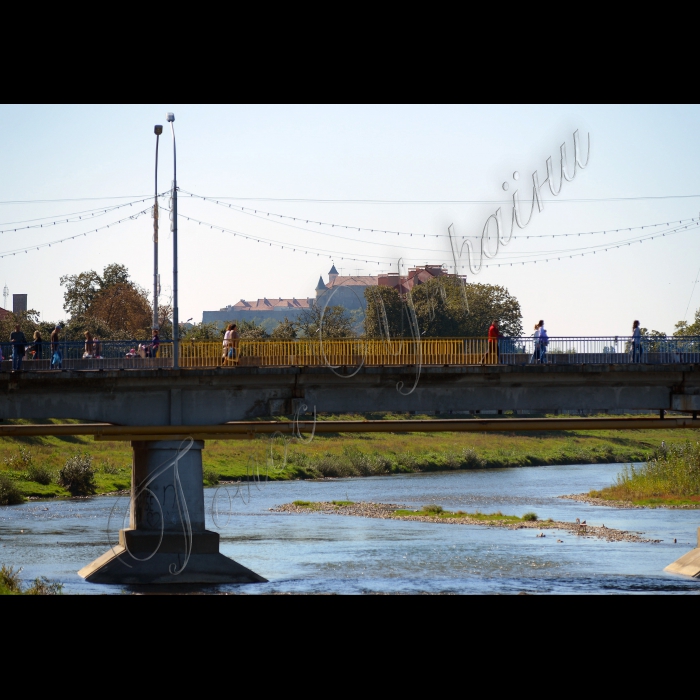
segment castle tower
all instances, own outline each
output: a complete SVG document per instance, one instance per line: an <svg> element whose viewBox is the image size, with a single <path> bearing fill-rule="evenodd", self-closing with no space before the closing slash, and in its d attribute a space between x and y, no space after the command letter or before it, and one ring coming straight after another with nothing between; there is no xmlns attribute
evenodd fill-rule
<svg viewBox="0 0 700 700"><path fill-rule="evenodd" d="M323 281L322 276L320 276L319 279L317 286L315 290L317 300L326 290L327 292L327 287Z"/></svg>
<svg viewBox="0 0 700 700"><path fill-rule="evenodd" d="M336 265L333 265L329 272L329 284L332 284L338 275L338 272L335 266Z"/></svg>

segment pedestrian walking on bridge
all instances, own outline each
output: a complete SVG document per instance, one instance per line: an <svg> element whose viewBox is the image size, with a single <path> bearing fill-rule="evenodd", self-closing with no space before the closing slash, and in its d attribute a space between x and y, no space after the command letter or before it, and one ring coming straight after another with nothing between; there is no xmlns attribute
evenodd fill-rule
<svg viewBox="0 0 700 700"><path fill-rule="evenodd" d="M533 353L530 360L530 364L536 363L540 362L541 353L540 344L540 331L543 321L539 321L534 327L533 340Z"/></svg>
<svg viewBox="0 0 700 700"><path fill-rule="evenodd" d="M158 355L160 342L159 335L159 329L153 327L152 332L152 338L150 346L149 353L151 358L156 358Z"/></svg>
<svg viewBox="0 0 700 700"><path fill-rule="evenodd" d="M10 339L12 346L12 367L13 371L20 371L22 367L22 362L25 352L27 343L25 335L20 329L19 323L15 327L15 331L11 333Z"/></svg>
<svg viewBox="0 0 700 700"><path fill-rule="evenodd" d="M42 354L43 342L40 331L36 330L33 335L33 347L34 353L33 360L42 360Z"/></svg>
<svg viewBox="0 0 700 700"><path fill-rule="evenodd" d="M637 363L641 362L641 354L642 350L641 341L641 329L639 320L635 320L633 323L632 332L632 362Z"/></svg>
<svg viewBox="0 0 700 700"><path fill-rule="evenodd" d="M51 367L60 370L62 367L62 354L60 348L60 333L61 327L60 325L56 325L50 336L52 358Z"/></svg>

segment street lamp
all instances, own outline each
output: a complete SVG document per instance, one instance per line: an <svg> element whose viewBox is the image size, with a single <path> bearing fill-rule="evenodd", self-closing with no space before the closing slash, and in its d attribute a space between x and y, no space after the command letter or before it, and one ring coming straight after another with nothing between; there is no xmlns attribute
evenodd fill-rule
<svg viewBox="0 0 700 700"><path fill-rule="evenodd" d="M174 164L172 192L172 215L173 247L173 369L179 369L179 349L178 304L178 261L177 238L177 191L176 168L176 145L174 129L175 115L169 111L166 116L167 121L170 122L173 141L173 159Z"/></svg>
<svg viewBox="0 0 700 700"><path fill-rule="evenodd" d="M159 286L158 263L158 237L159 219L158 196L158 155L159 137L163 131L162 125L154 125L154 131L156 138L155 165L155 192L153 216L154 222L154 269L153 292L153 321L152 325L153 329L158 329L159 325L158 320L158 306Z"/></svg>

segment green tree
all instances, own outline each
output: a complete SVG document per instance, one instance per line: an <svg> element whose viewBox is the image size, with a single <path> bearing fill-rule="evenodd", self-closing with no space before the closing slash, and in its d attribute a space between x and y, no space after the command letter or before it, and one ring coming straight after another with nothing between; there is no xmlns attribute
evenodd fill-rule
<svg viewBox="0 0 700 700"><path fill-rule="evenodd" d="M685 321L679 321L675 326L674 334L680 336L700 336L700 309L695 310L695 316L693 321L690 325Z"/></svg>
<svg viewBox="0 0 700 700"><path fill-rule="evenodd" d="M194 324L187 328L181 324L180 333L180 339L184 341L198 341L202 342L209 341L218 341L222 339L223 333L216 322L207 323Z"/></svg>
<svg viewBox="0 0 700 700"><path fill-rule="evenodd" d="M65 275L60 277L60 284L66 288L64 295L64 310L72 317L77 317L85 315L95 297L101 288L101 279L95 271L89 271L74 275Z"/></svg>
<svg viewBox="0 0 700 700"><path fill-rule="evenodd" d="M270 336L272 340L294 340L297 336L297 330L294 322L285 317L273 330Z"/></svg>
<svg viewBox="0 0 700 700"><path fill-rule="evenodd" d="M41 330L41 325L39 321L39 313L33 309L19 314L9 313L0 320L0 342L4 343L9 342L11 333L15 331L15 325L19 325L28 342L31 342L35 330Z"/></svg>
<svg viewBox="0 0 700 700"><path fill-rule="evenodd" d="M399 294L394 288L381 286L372 286L365 289L364 294L367 303L364 328L366 336L372 338L377 338L389 336L396 338L405 337L411 334L404 302Z"/></svg>
<svg viewBox="0 0 700 700"><path fill-rule="evenodd" d="M244 320L237 324L239 333L241 339L254 341L265 340L269 339L269 335L265 329L254 321L250 321Z"/></svg>
<svg viewBox="0 0 700 700"><path fill-rule="evenodd" d="M412 288L411 296L418 324L418 333L423 337L485 337L492 320L498 320L501 333L506 336L515 337L522 335L522 317L519 302L504 287L486 284L469 284L463 287L460 280L450 277L440 277ZM364 291L368 302L365 329L367 337L379 337L387 325L391 337L407 337L411 335L409 306L393 288L379 287L375 291L368 289Z"/></svg>
<svg viewBox="0 0 700 700"><path fill-rule="evenodd" d="M322 325L322 333L324 338L343 338L354 337L352 318L343 306L332 306L324 307L315 305L302 311L295 324L303 337L317 339Z"/></svg>

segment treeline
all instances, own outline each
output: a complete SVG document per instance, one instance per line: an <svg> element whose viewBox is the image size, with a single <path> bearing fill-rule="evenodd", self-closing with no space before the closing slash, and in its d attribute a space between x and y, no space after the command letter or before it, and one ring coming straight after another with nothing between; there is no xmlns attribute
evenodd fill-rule
<svg viewBox="0 0 700 700"><path fill-rule="evenodd" d="M261 325L250 321L231 319L238 327L240 338L250 340L292 340L298 338L317 338L322 327L323 338L379 337L410 338L416 332L423 337L485 337L492 322L497 319L502 335L516 338L523 333L520 303L503 286L484 284L469 284L464 287L458 279L443 277L416 286L409 292L410 298L404 298L393 288L376 286L366 288L364 292L367 305L365 313L358 311L350 312L340 306L318 307L303 310L295 320L285 318L270 332ZM201 341L219 339L223 333L217 323L200 324L185 332L185 338Z"/></svg>
<svg viewBox="0 0 700 700"><path fill-rule="evenodd" d="M67 320L59 319L55 321L41 319L39 312L32 310L17 315L9 314L0 320L0 338L7 339L17 323L29 340L37 329L46 341L57 324L62 326L61 339L68 341L83 341L85 330L104 340L122 340L147 339L151 337L152 317L152 308L147 291L131 280L127 267L117 264L112 264L105 267L101 275L92 270L75 275L62 276L59 281L64 288L64 309L68 315ZM172 307L168 304L159 307L159 320L161 337L166 338L172 334Z"/></svg>

